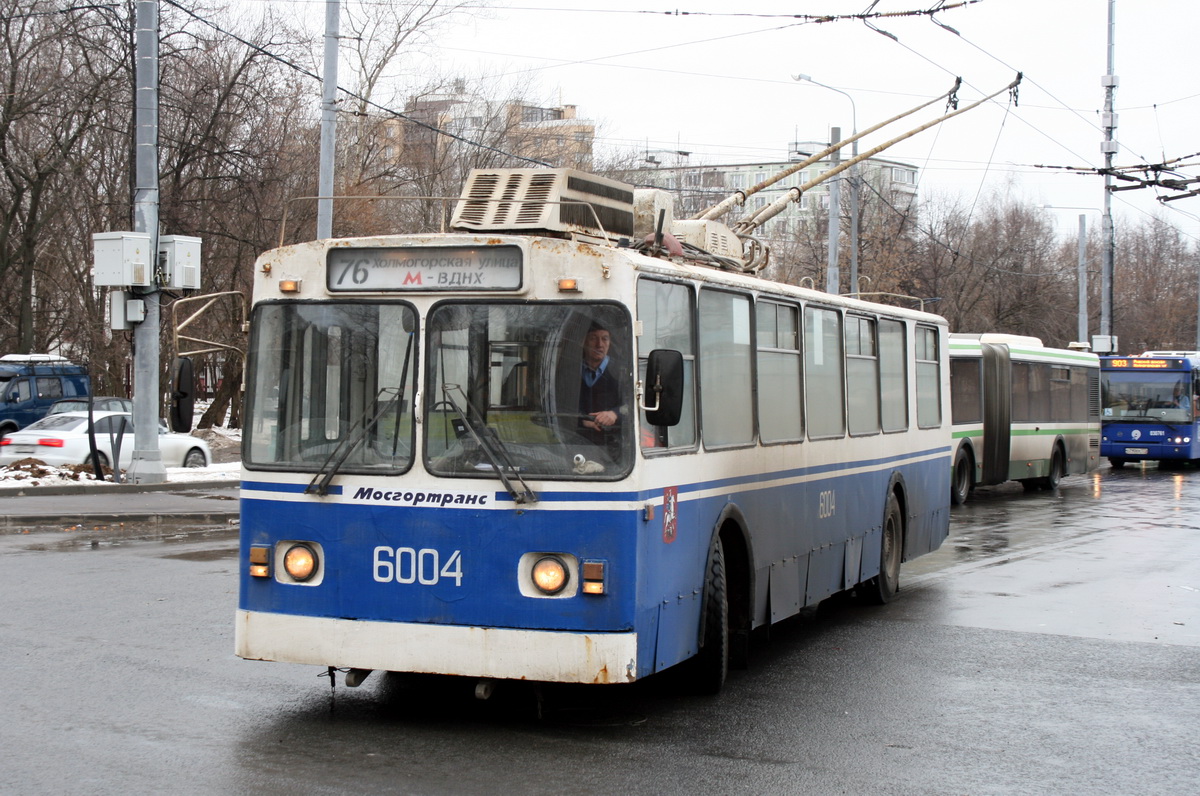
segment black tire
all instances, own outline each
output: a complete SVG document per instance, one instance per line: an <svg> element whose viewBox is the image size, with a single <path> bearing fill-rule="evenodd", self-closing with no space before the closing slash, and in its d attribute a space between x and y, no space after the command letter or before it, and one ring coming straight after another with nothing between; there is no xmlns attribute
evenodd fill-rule
<svg viewBox="0 0 1200 796"><path fill-rule="evenodd" d="M706 571L704 603L701 621L703 637L697 654L688 664L687 681L689 690L695 693L713 695L718 694L725 682L729 666L729 606L723 547L719 539L711 553Z"/></svg>
<svg viewBox="0 0 1200 796"><path fill-rule="evenodd" d="M100 468L110 467L108 457L102 451L96 451L95 456ZM91 466L92 462L92 458L90 454L83 464Z"/></svg>
<svg viewBox="0 0 1200 796"><path fill-rule="evenodd" d="M1042 484L1044 488L1052 490L1058 487L1066 470L1066 463L1065 454L1061 446L1056 445L1052 454L1049 473L1043 480Z"/></svg>
<svg viewBox="0 0 1200 796"><path fill-rule="evenodd" d="M879 574L862 584L857 591L865 604L882 605L891 601L899 590L899 578L900 566L903 556L904 518L895 492L890 492L887 500L882 531Z"/></svg>
<svg viewBox="0 0 1200 796"><path fill-rule="evenodd" d="M952 473L951 494L951 502L955 505L961 505L965 503L974 487L972 457L963 445L958 450L955 457Z"/></svg>
<svg viewBox="0 0 1200 796"><path fill-rule="evenodd" d="M183 460L182 466L186 468L199 468L207 465L207 460L203 452L198 448L193 448L188 451Z"/></svg>
<svg viewBox="0 0 1200 796"><path fill-rule="evenodd" d="M1127 464L1127 460L1119 458L1113 458L1109 457L1109 462L1112 469L1122 469Z"/></svg>

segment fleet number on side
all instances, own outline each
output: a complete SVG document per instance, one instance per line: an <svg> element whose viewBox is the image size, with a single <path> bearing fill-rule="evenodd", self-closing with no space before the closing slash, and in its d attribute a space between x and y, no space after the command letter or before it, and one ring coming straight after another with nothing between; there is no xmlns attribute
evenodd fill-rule
<svg viewBox="0 0 1200 796"><path fill-rule="evenodd" d="M835 490L826 490L820 492L818 498L818 515L820 519L832 518L835 514L836 508Z"/></svg>
<svg viewBox="0 0 1200 796"><path fill-rule="evenodd" d="M443 580L453 580L455 586L461 586L463 577L461 550L453 550L443 563L441 554L437 549L401 547L394 548L380 546L373 549L373 575L376 582L386 583L436 585Z"/></svg>

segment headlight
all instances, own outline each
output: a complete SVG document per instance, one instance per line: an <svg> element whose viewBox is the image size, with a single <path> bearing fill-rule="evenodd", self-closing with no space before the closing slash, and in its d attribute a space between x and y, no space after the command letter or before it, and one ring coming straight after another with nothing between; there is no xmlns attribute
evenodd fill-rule
<svg viewBox="0 0 1200 796"><path fill-rule="evenodd" d="M307 544L296 544L289 548L284 555L283 564L285 570L291 578L299 582L304 582L312 578L318 568L318 557L316 551Z"/></svg>
<svg viewBox="0 0 1200 796"><path fill-rule="evenodd" d="M531 571L532 580L537 589L548 595L558 594L566 587L569 581L569 572L565 563L559 558L555 556L545 556L534 564Z"/></svg>

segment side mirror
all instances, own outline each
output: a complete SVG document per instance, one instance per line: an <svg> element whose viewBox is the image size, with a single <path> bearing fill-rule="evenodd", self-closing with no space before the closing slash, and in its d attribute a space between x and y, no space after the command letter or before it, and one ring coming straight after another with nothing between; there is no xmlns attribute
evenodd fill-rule
<svg viewBox="0 0 1200 796"><path fill-rule="evenodd" d="M677 425L681 418L684 394L684 375L683 356L679 351L666 349L657 349L650 352L648 359L641 409L645 411L647 420L651 425L668 427Z"/></svg>
<svg viewBox="0 0 1200 796"><path fill-rule="evenodd" d="M174 364L173 375L172 399L169 412L171 429L177 433L190 433L193 421L195 393L193 364L190 358L177 357Z"/></svg>

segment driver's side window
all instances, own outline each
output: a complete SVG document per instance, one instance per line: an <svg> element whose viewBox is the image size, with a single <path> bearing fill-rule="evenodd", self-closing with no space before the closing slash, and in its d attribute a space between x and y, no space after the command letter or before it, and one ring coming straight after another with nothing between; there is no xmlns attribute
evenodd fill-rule
<svg viewBox="0 0 1200 796"><path fill-rule="evenodd" d="M647 279L641 279L638 284L637 309L642 332L638 339L639 379L645 379L647 359L651 351L658 349L677 350L683 355L684 394L680 423L670 427L653 426L648 423L644 412L640 413L639 443L645 452L659 448L693 448L696 444L695 378L695 351L693 325L693 294L690 286Z"/></svg>

